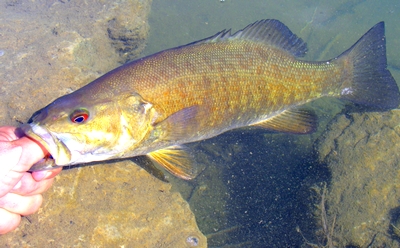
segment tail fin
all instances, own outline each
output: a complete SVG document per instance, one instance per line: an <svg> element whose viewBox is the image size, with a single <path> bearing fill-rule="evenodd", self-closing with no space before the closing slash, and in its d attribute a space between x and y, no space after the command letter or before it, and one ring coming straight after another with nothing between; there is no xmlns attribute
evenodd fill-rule
<svg viewBox="0 0 400 248"><path fill-rule="evenodd" d="M389 109L396 108L399 104L400 99L398 86L387 67L385 32L384 22L380 22L373 27L365 34L349 49L342 54L338 59L346 59L349 63L353 65L353 77L350 83L344 83L341 90L341 98L369 107L380 109Z"/></svg>

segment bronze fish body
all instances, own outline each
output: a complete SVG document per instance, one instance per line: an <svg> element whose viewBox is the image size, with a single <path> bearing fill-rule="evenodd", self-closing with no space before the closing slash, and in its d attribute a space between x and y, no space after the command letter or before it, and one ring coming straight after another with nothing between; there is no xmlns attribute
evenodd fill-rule
<svg viewBox="0 0 400 248"><path fill-rule="evenodd" d="M229 130L249 126L259 126L276 131L295 133L311 133L316 127L316 118L314 112L300 107L305 103L327 95L384 110L399 106L399 89L391 74L387 69L385 36L383 22L377 24L349 49L336 58L327 61L315 62L300 60L307 50L306 44L278 20L260 20L233 34L224 30L211 37L182 46L166 50L131 62L111 71L75 92L61 97L33 115L29 123L21 126L25 133L45 146L53 158L31 169L36 170L54 166L61 166L119 158L147 155L175 175L185 179L191 179L195 173L190 164L189 157L180 145L213 137Z"/></svg>

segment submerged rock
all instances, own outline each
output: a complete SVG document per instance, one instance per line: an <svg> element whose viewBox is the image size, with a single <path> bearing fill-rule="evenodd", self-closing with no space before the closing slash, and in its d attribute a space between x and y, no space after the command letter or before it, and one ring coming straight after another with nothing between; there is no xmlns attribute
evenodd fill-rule
<svg viewBox="0 0 400 248"><path fill-rule="evenodd" d="M346 245L354 245L358 247L397 247L399 243L392 238L397 230L393 227L399 217L400 179L400 160L398 155L400 148L400 110L393 110L388 112L378 113L356 113L338 116L331 124L329 128L321 137L318 144L319 159L329 167L332 177L327 198L328 212L330 219L336 219L335 223L334 238L340 248Z"/></svg>
<svg viewBox="0 0 400 248"><path fill-rule="evenodd" d="M17 125L17 122L24 122L37 110L59 97L75 90L130 59L138 57L144 48L148 33L149 26L147 20L150 10L151 0L115 1L52 1L41 0L37 1L8 1L0 4L1 21L0 32L0 50L4 52L0 59L0 76L2 80L0 88L0 125Z"/></svg>

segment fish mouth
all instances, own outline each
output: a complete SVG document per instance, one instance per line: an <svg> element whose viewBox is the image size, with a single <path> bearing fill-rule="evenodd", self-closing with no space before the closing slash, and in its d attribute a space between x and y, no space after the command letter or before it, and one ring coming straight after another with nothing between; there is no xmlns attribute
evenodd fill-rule
<svg viewBox="0 0 400 248"><path fill-rule="evenodd" d="M36 171L43 170L52 169L64 166L70 164L71 158L71 154L69 150L61 140L56 137L44 127L40 126L36 124L24 124L20 127L25 134L27 136L39 143L51 154L45 157L37 163L32 166L29 171Z"/></svg>

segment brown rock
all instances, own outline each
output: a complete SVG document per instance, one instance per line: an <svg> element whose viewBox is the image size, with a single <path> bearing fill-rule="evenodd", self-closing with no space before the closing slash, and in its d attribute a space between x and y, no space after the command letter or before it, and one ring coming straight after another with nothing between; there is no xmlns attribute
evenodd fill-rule
<svg viewBox="0 0 400 248"><path fill-rule="evenodd" d="M138 56L144 47L148 32L147 18L150 8L151 1L136 0L128 1L40 1L10 1L0 4L1 21L0 32L0 76L3 80L0 85L0 125L18 125L17 121L25 122L35 111L45 106L53 100L86 84L101 75L125 62ZM199 231L193 215L188 205L179 194L170 192L171 186L156 179L130 161L65 170L58 176L52 188L44 194L44 204L38 213L24 218L19 228L15 231L0 237L0 247L187 247L207 247L207 240Z"/></svg>
<svg viewBox="0 0 400 248"><path fill-rule="evenodd" d="M1 21L0 32L0 49L2 53L0 57L0 76L2 80L0 88L0 125L17 125L17 121L25 122L36 110L45 106L53 100L79 88L129 59L137 57L144 48L148 32L147 18L150 8L151 0L145 1L134 0L130 1L49 1L42 0L38 1L10 1L0 4Z"/></svg>
<svg viewBox="0 0 400 248"><path fill-rule="evenodd" d="M400 194L399 188L400 176L400 160L398 154L400 147L400 110L394 110L383 113L357 113L338 116L319 141L318 151L321 162L328 164L332 177L327 202L330 218L336 217L336 223L334 237L339 247L343 247L350 244L359 247L397 247L399 243L392 238L394 230L392 223L396 222L399 217L398 211Z"/></svg>

